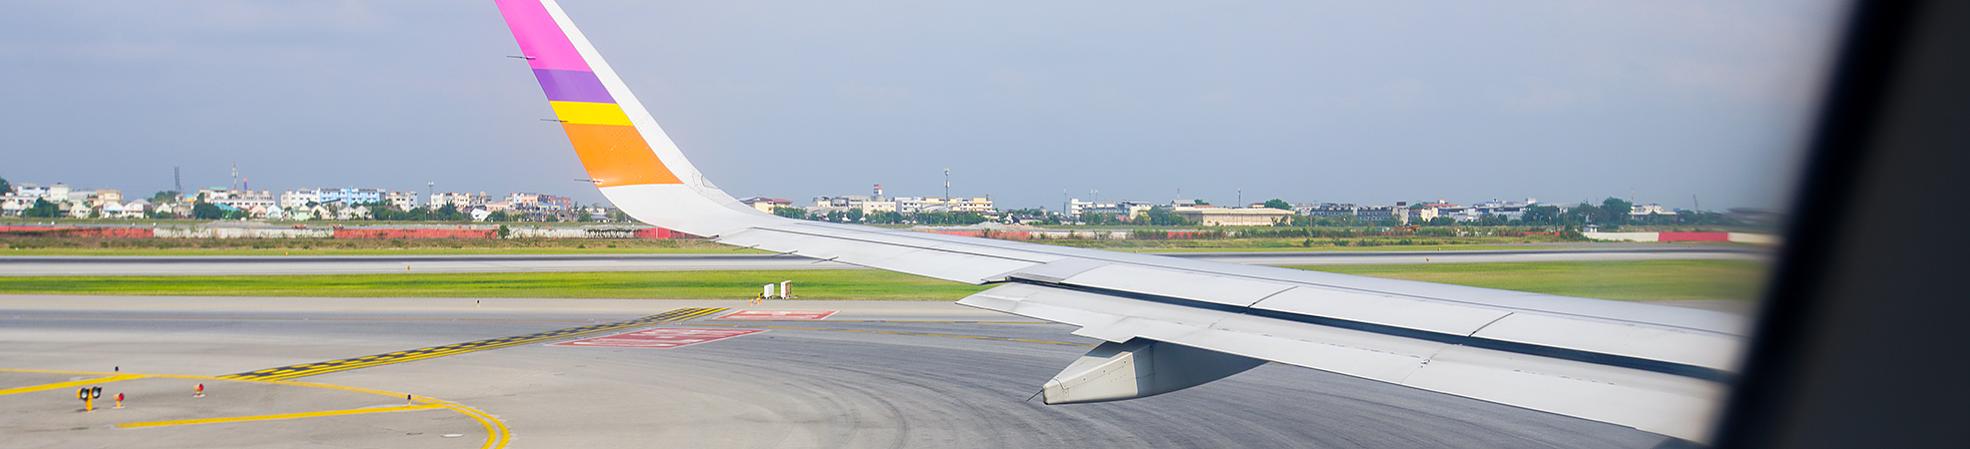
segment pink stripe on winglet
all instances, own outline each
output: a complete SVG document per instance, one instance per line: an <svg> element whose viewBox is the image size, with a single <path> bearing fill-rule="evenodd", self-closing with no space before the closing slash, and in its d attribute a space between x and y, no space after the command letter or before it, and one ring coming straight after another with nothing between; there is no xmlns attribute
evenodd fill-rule
<svg viewBox="0 0 1970 449"><path fill-rule="evenodd" d="M524 55L531 58L528 62L533 69L589 71L589 67L574 48L564 33L549 14L540 0L494 0L515 37Z"/></svg>

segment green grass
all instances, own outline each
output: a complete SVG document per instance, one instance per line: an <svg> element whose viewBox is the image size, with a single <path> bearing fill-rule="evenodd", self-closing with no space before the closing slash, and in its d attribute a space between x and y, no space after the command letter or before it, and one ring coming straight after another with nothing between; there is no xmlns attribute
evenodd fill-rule
<svg viewBox="0 0 1970 449"><path fill-rule="evenodd" d="M0 293L26 294L312 297L433 297L695 299L748 299L759 292L761 284L793 279L797 296L801 299L902 300L955 300L985 289L985 287L875 270L784 270L734 271L389 274L250 276L66 276L0 277Z"/></svg>
<svg viewBox="0 0 1970 449"><path fill-rule="evenodd" d="M250 276L64 276L0 277L0 292L11 294L138 295L177 296L592 298L670 299L747 299L757 292L761 283L792 279L801 299L882 300L954 300L988 288L878 270L764 270L752 271L579 272L575 273L470 273ZM1755 300L1767 268L1761 262L1722 260L1665 260L1657 261L1461 263L1366 265L1321 265L1292 267L1321 271L1543 293L1620 300Z"/></svg>
<svg viewBox="0 0 1970 449"><path fill-rule="evenodd" d="M1655 260L1649 261L1530 262L1361 265L1312 265L1291 267L1310 270L1572 296L1620 300L1755 300L1762 286L1768 268L1760 262L1729 260Z"/></svg>

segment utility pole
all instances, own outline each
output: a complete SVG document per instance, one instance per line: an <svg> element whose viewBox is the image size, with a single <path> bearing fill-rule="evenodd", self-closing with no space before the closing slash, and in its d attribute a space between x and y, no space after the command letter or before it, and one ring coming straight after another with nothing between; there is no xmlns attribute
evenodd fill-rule
<svg viewBox="0 0 1970 449"><path fill-rule="evenodd" d="M950 178L951 171L948 167L943 170L944 178L944 198L948 203L951 199L950 189L951 185Z"/></svg>
<svg viewBox="0 0 1970 449"><path fill-rule="evenodd" d="M184 190L182 186L181 171L179 166L174 166L173 169L174 190L180 195L184 194Z"/></svg>
<svg viewBox="0 0 1970 449"><path fill-rule="evenodd" d="M1236 207L1242 208L1246 206L1246 204L1242 198L1242 189L1237 189L1236 192L1237 192L1236 196L1237 200Z"/></svg>
<svg viewBox="0 0 1970 449"><path fill-rule="evenodd" d="M428 208L435 200L435 181L427 181L427 193L426 204Z"/></svg>
<svg viewBox="0 0 1970 449"><path fill-rule="evenodd" d="M239 173L236 162L231 165L231 184L230 188L233 190L238 190L240 186L239 185Z"/></svg>

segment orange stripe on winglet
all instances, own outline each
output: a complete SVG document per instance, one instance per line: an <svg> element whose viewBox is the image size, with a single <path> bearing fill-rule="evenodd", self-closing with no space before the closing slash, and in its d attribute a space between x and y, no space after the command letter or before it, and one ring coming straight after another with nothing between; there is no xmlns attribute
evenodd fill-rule
<svg viewBox="0 0 1970 449"><path fill-rule="evenodd" d="M680 180L663 164L633 126L599 125L564 123L564 129L591 179L595 180L598 187L650 184L681 184Z"/></svg>

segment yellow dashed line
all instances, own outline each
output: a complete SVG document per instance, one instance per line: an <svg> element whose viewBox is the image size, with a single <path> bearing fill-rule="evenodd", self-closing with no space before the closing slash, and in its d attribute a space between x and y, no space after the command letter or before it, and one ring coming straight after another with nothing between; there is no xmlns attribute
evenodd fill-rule
<svg viewBox="0 0 1970 449"><path fill-rule="evenodd" d="M43 391L73 387L80 387L136 379L146 377L141 375L127 374L117 374L108 376L54 383L4 389L0 389L0 396Z"/></svg>
<svg viewBox="0 0 1970 449"><path fill-rule="evenodd" d="M520 336L498 338L438 346L344 359L271 368L223 376L231 379L285 380L364 368L522 345L578 338L599 333L649 326L661 323L684 321L720 313L729 309L704 307L700 308L681 308L629 321L561 329Z"/></svg>
<svg viewBox="0 0 1970 449"><path fill-rule="evenodd" d="M206 418L160 421L136 422L118 424L117 428L140 428L244 422L299 419L305 418L416 411L446 408L443 404L430 403L424 404L321 411L262 415Z"/></svg>

